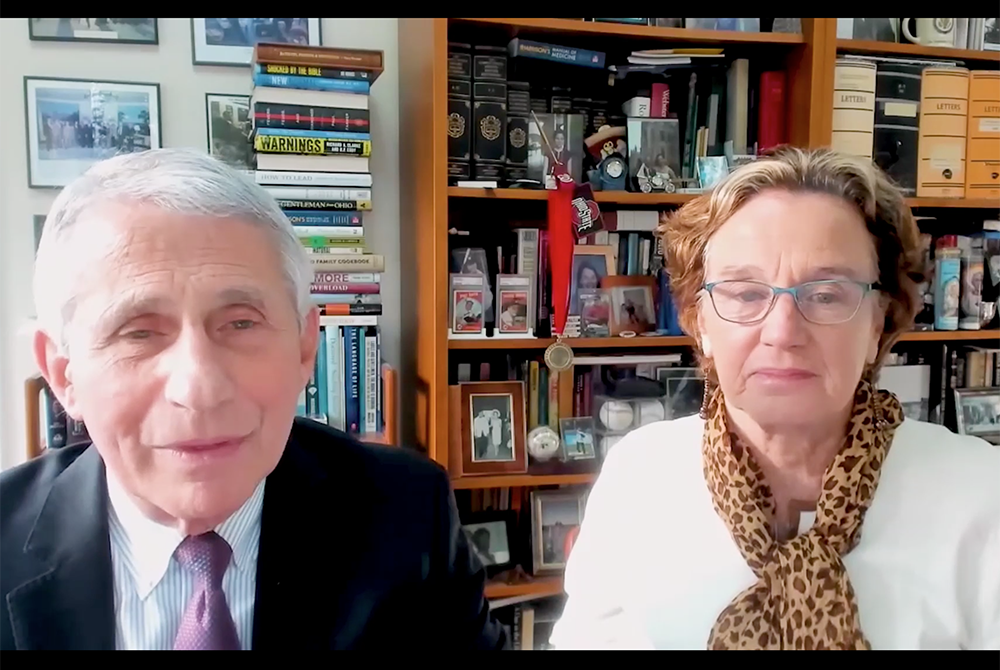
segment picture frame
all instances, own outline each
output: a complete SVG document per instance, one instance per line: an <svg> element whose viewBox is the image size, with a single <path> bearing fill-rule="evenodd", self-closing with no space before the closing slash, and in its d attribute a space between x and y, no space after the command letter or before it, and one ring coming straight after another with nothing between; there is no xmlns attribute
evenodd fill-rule
<svg viewBox="0 0 1000 670"><path fill-rule="evenodd" d="M568 461L592 460L597 458L597 443L594 417L572 417L560 419L560 434L564 458Z"/></svg>
<svg viewBox="0 0 1000 670"><path fill-rule="evenodd" d="M471 550L482 562L488 578L515 567L518 559L516 527L517 513L510 510L481 512L470 515L462 521L462 527L467 536Z"/></svg>
<svg viewBox="0 0 1000 670"><path fill-rule="evenodd" d="M247 171L253 171L253 149L251 137L253 130L253 120L251 116L249 95L206 93L206 134L209 154L234 168Z"/></svg>
<svg viewBox="0 0 1000 670"><path fill-rule="evenodd" d="M462 476L526 473L527 469L524 387L523 382L470 382L460 384L462 435Z"/></svg>
<svg viewBox="0 0 1000 670"><path fill-rule="evenodd" d="M578 295L581 308L580 321L580 337L586 338L591 337L611 337L611 297L609 291L602 289L580 289Z"/></svg>
<svg viewBox="0 0 1000 670"><path fill-rule="evenodd" d="M159 83L24 76L26 132L29 188L57 188L64 187L94 164L118 154L157 149L162 146L160 95ZM103 118L106 112L111 120Z"/></svg>
<svg viewBox="0 0 1000 670"><path fill-rule="evenodd" d="M655 330L656 317L654 299L655 278L651 276L614 276L602 281L602 287L611 293L611 332L613 336L623 336L627 337Z"/></svg>
<svg viewBox="0 0 1000 670"><path fill-rule="evenodd" d="M993 387L983 388L958 388L954 390L955 398L957 430L959 434L979 437L993 444L1000 444L1000 389Z"/></svg>
<svg viewBox="0 0 1000 670"><path fill-rule="evenodd" d="M584 517L587 491L559 490L535 490L530 493L531 508L532 572L535 576L562 572L565 568Z"/></svg>
<svg viewBox="0 0 1000 670"><path fill-rule="evenodd" d="M668 367L656 368L656 379L664 385L665 395L665 419L670 420L686 417L698 413L704 400L704 390L705 378L700 368L694 367Z"/></svg>
<svg viewBox="0 0 1000 670"><path fill-rule="evenodd" d="M602 288L605 278L616 274L616 249L609 245L574 245L571 274L569 315L579 315L582 308L579 297L579 289Z"/></svg>
<svg viewBox="0 0 1000 670"><path fill-rule="evenodd" d="M290 27L277 19L237 19L233 26L230 19L191 19L192 59L194 65L204 65L246 67L251 64L254 45L259 42L283 44L301 44L307 46L322 46L321 18L293 19Z"/></svg>
<svg viewBox="0 0 1000 670"><path fill-rule="evenodd" d="M501 274L496 277L497 295L497 312L495 337L503 337L524 338L533 336L533 326L534 302L532 298L533 292L533 277L527 275Z"/></svg>
<svg viewBox="0 0 1000 670"><path fill-rule="evenodd" d="M449 295L449 338L457 339L466 338L485 338L486 302L486 275L474 275L452 274L450 278Z"/></svg>
<svg viewBox="0 0 1000 670"><path fill-rule="evenodd" d="M53 18L28 18L29 37L30 41L43 41L81 43L110 43L140 45L158 45L158 18L124 19L75 19Z"/></svg>
<svg viewBox="0 0 1000 670"><path fill-rule="evenodd" d="M1000 51L1000 18L985 18L983 26L983 49L987 51Z"/></svg>

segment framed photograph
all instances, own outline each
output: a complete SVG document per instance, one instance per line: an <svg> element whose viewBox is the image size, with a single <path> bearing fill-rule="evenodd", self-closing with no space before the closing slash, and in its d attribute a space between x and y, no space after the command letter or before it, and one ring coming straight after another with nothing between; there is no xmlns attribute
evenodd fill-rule
<svg viewBox="0 0 1000 670"><path fill-rule="evenodd" d="M158 27L156 18L121 18L117 19L61 18L29 18L29 39L36 41L86 42L98 42L128 44L145 44L154 45L158 44Z"/></svg>
<svg viewBox="0 0 1000 670"><path fill-rule="evenodd" d="M899 25L900 19L896 18L837 18L837 39L850 39L872 41L899 42L900 29Z"/></svg>
<svg viewBox="0 0 1000 670"><path fill-rule="evenodd" d="M509 511L483 512L472 515L463 523L462 528L466 533L473 552L482 563L489 577L514 567L516 560L514 548L516 522L516 513Z"/></svg>
<svg viewBox="0 0 1000 670"><path fill-rule="evenodd" d="M34 188L56 188L65 186L95 163L118 154L138 152L161 147L159 84L33 77L24 77L29 168L29 187Z"/></svg>
<svg viewBox="0 0 1000 670"><path fill-rule="evenodd" d="M575 417L560 419L560 429L565 457L568 461L596 459L595 434L595 423L593 417Z"/></svg>
<svg viewBox="0 0 1000 670"><path fill-rule="evenodd" d="M462 475L489 475L527 472L524 390L522 382L474 382L460 384L462 427Z"/></svg>
<svg viewBox="0 0 1000 670"><path fill-rule="evenodd" d="M612 335L630 336L654 330L656 319L653 297L655 278L651 276L617 276L607 278L602 284L603 289L610 292L612 312Z"/></svg>
<svg viewBox="0 0 1000 670"><path fill-rule="evenodd" d="M611 301L609 292L603 289L580 289L578 294L581 307L580 320L580 337L609 337L611 333Z"/></svg>
<svg viewBox="0 0 1000 670"><path fill-rule="evenodd" d="M533 302L532 297L533 277L527 275L499 274L496 280L498 299L498 316L496 322L497 330L494 336L530 337L533 330Z"/></svg>
<svg viewBox="0 0 1000 670"><path fill-rule="evenodd" d="M1000 444L1000 389L993 387L986 388L971 388L955 389L956 413L958 433L982 438L994 444Z"/></svg>
<svg viewBox="0 0 1000 670"><path fill-rule="evenodd" d="M584 289L595 289L602 286L602 282L607 276L616 274L615 255L616 250L612 246L604 245L576 245L573 252L572 273L572 279L570 289L570 315L581 315L580 291Z"/></svg>
<svg viewBox="0 0 1000 670"><path fill-rule="evenodd" d="M983 49L990 51L1000 51L1000 18L984 18Z"/></svg>
<svg viewBox="0 0 1000 670"><path fill-rule="evenodd" d="M451 274L450 279L450 302L449 306L450 316L450 335L457 336L485 336L484 328L485 275L471 275Z"/></svg>
<svg viewBox="0 0 1000 670"><path fill-rule="evenodd" d="M532 526L532 572L537 575L562 571L565 567L583 520L586 501L586 492L558 490L554 491L542 491L536 490L531 492Z"/></svg>
<svg viewBox="0 0 1000 670"><path fill-rule="evenodd" d="M207 126L208 134L208 148L210 155L235 168L243 170L253 170L253 149L250 137L254 126L250 114L250 96L207 93L206 98Z"/></svg>
<svg viewBox="0 0 1000 670"><path fill-rule="evenodd" d="M700 369L695 367L662 367L656 369L656 377L664 386L666 399L665 406L665 419L670 420L698 414L704 400L705 382L704 377Z"/></svg>
<svg viewBox="0 0 1000 670"><path fill-rule="evenodd" d="M192 41L193 63L197 65L248 66L252 59L253 47L259 42L321 46L321 18L202 18L192 20Z"/></svg>
<svg viewBox="0 0 1000 670"><path fill-rule="evenodd" d="M581 114L561 114L540 113L531 115L528 124L528 179L539 182L549 189L555 189L554 169L556 162L562 163L576 183L581 183L582 167L584 156L585 117Z"/></svg>

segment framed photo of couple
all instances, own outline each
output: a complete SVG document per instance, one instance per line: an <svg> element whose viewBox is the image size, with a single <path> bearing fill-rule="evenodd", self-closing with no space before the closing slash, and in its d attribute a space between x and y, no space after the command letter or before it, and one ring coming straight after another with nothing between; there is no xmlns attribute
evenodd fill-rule
<svg viewBox="0 0 1000 670"><path fill-rule="evenodd" d="M471 382L460 384L462 448L462 475L490 475L523 473L527 471L524 387L523 382Z"/></svg>

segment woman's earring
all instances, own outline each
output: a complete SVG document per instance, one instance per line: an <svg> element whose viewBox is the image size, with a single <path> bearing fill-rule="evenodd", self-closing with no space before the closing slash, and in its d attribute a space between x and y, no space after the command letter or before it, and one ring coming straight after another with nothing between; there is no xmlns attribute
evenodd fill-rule
<svg viewBox="0 0 1000 670"><path fill-rule="evenodd" d="M710 388L711 382L706 379L704 383L704 387L703 402L699 414L700 417L704 420L708 420L708 408L712 392Z"/></svg>

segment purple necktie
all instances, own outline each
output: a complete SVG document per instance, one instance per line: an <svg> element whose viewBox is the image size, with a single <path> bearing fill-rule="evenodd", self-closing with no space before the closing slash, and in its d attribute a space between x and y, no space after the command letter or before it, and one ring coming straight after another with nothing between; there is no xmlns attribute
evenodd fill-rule
<svg viewBox="0 0 1000 670"><path fill-rule="evenodd" d="M181 566L190 571L195 576L195 589L183 616L174 644L174 650L240 650L241 648L235 625L222 588L223 577L231 559L231 546L221 537L213 531L199 535L186 537L175 551L175 556Z"/></svg>

